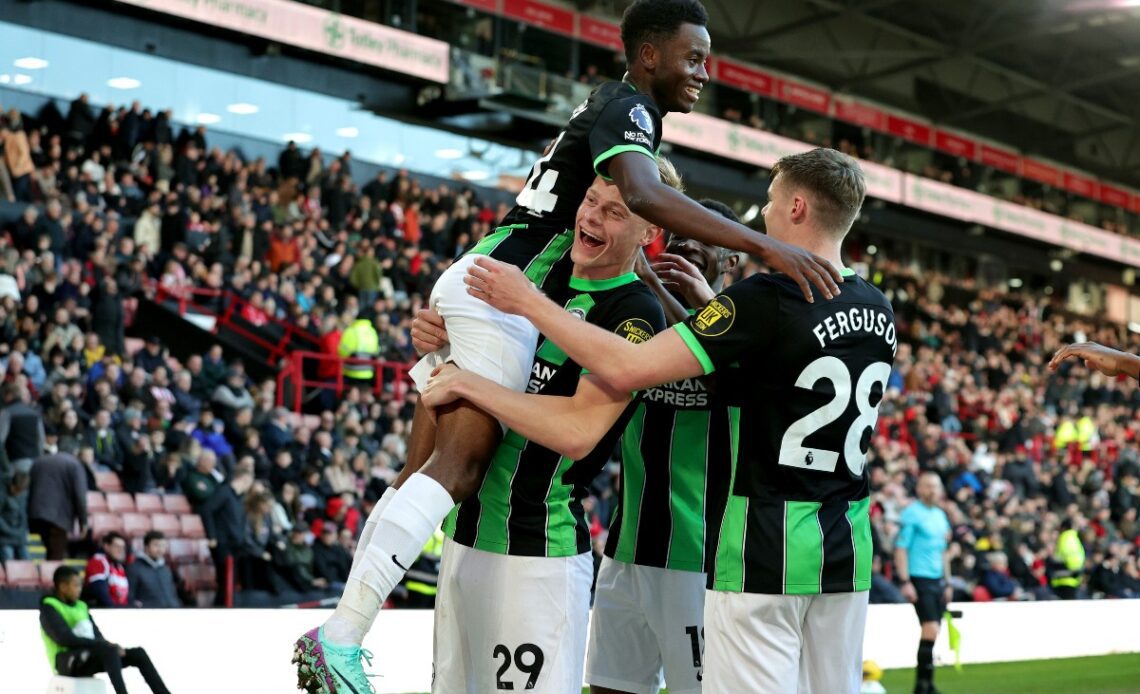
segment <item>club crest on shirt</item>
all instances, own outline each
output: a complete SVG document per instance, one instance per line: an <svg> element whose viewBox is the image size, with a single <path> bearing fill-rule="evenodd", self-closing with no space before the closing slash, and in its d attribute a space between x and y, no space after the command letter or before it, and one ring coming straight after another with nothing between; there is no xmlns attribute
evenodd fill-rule
<svg viewBox="0 0 1140 694"><path fill-rule="evenodd" d="M628 114L632 122L640 129L652 137L654 130L653 119L643 104L636 104Z"/></svg>
<svg viewBox="0 0 1140 694"><path fill-rule="evenodd" d="M733 325L735 318L735 306L731 298L725 295L718 295L702 309L693 322L693 328L696 333L708 337L715 337L725 334Z"/></svg>
<svg viewBox="0 0 1140 694"><path fill-rule="evenodd" d="M654 331L651 325L643 319L637 318L634 318L623 321L615 332L620 336L624 338L631 343L638 344L646 342L653 337Z"/></svg>

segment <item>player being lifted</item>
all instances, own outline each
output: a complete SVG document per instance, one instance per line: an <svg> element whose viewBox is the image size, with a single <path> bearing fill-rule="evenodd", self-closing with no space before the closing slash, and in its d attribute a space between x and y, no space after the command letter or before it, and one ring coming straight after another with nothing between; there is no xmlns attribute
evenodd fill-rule
<svg viewBox="0 0 1140 694"><path fill-rule="evenodd" d="M586 679L595 694L628 692L657 694L665 677L672 692L700 692L707 537L715 537L728 493L731 454L738 424L738 410L728 407L711 376L681 381L646 391L622 436L622 495L597 579L586 664ZM429 384L424 403L446 402L461 395L480 407L496 408L512 398L518 405L497 410L506 426L530 430L532 441L571 455L576 448L593 445L617 422L629 395L618 392L609 393L610 408L596 406L607 397L586 380L581 382L573 403L514 393L472 373L447 367ZM687 305L704 305L722 287L724 274L737 264L737 254L674 235L657 266L661 281L647 267L638 271L662 301L670 324L688 317ZM569 429L576 435L589 431L589 436L576 440L548 425L553 422L567 423L561 415L568 406L587 413L591 421ZM421 334L434 336L428 346L438 348L446 332L443 323L421 315ZM734 221L736 215L723 204L707 199L700 204Z"/></svg>
<svg viewBox="0 0 1140 694"><path fill-rule="evenodd" d="M704 684L705 693L857 692L872 558L866 454L897 345L892 308L881 292L846 269L843 293L831 302L806 303L794 282L782 274L755 275L728 288L687 321L643 344L632 344L574 321L536 291L514 267L483 258L468 271L471 291L501 310L525 316L600 382L620 393L719 371L739 362L733 394L741 408L740 438L705 605L706 650ZM856 161L833 150L818 149L777 162L763 215L769 235L811 249L841 269L841 243L860 209L865 192L865 181Z"/></svg>
<svg viewBox="0 0 1140 694"><path fill-rule="evenodd" d="M525 395L475 376L505 398L481 398L471 401L510 426L495 453L481 488L448 516L435 616L434 692L479 694L502 689L524 689L551 694L579 693L582 681L593 570L589 532L582 503L588 486L604 466L634 408L632 395L603 388L597 401L615 402L614 416L595 437L577 436L572 420L562 420L558 409L543 409L546 403L566 404L568 395L585 390L593 392L594 379L550 341L540 340ZM569 316L631 342L643 342L666 326L661 305L633 271L635 257L661 230L629 211L614 185L597 177L578 210L572 256L571 297L561 307ZM679 188L677 174L663 157L657 161L664 181ZM530 417L517 417L516 405L525 401L537 404ZM529 434L559 428L563 434L540 441ZM438 370L456 370L448 364Z"/></svg>
<svg viewBox="0 0 1140 694"><path fill-rule="evenodd" d="M518 267L553 298L566 298L575 210L597 174L613 181L634 214L688 237L747 252L792 277L809 299L813 282L826 298L838 291L836 271L814 254L759 234L712 213L661 182L653 159L661 141L662 116L672 111L690 112L709 78L705 66L710 50L706 11L698 0L638 0L625 11L621 34L629 67L625 81L600 85L574 113L566 127L535 166L504 223L446 271L433 290L430 303L447 321L451 344L444 353L429 355L412 373L420 386L438 363L451 362L517 391L525 388L538 334L527 321L498 313L465 293L462 277L475 258L486 255ZM405 468L395 490L385 494L367 519L344 593L332 617L296 640L294 655L300 686L312 692L347 692L367 688L361 645L384 601L454 504L467 498L480 486L491 455L503 435L498 421L467 403L457 402L441 413L434 424L422 408L417 409Z"/></svg>

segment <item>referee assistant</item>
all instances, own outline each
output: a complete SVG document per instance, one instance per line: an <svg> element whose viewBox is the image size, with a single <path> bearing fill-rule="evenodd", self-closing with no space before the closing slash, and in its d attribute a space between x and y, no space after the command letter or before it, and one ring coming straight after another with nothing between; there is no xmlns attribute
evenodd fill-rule
<svg viewBox="0 0 1140 694"><path fill-rule="evenodd" d="M942 480L933 471L920 475L917 487L918 501L907 507L900 518L901 529L896 542L895 565L904 596L914 604L921 626L921 637L917 658L915 694L937 694L933 681L934 675L933 648L939 632L941 618L953 591L945 581L949 574L948 560L946 551L951 529L949 521L944 511L937 505L943 494Z"/></svg>

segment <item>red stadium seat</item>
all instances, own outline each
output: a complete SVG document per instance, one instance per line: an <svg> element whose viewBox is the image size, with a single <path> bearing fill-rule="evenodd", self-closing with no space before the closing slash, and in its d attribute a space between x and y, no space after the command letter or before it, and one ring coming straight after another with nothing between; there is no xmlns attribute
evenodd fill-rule
<svg viewBox="0 0 1140 694"><path fill-rule="evenodd" d="M206 537L204 526L200 517L196 514L185 514L180 517L182 536L193 539L201 539Z"/></svg>
<svg viewBox="0 0 1140 694"><path fill-rule="evenodd" d="M994 599L988 589L981 585L977 585L974 590L972 596L974 602L989 602Z"/></svg>
<svg viewBox="0 0 1140 694"><path fill-rule="evenodd" d="M106 512L108 509L106 500L104 494L99 491L88 491L86 496L87 510L88 513Z"/></svg>
<svg viewBox="0 0 1140 694"><path fill-rule="evenodd" d="M122 492L122 485L117 473L111 472L95 472L96 481L96 485L99 490L106 492Z"/></svg>
<svg viewBox="0 0 1140 694"><path fill-rule="evenodd" d="M162 513L164 510L162 497L156 494L149 494L141 493L135 495L134 499L137 512L149 514Z"/></svg>
<svg viewBox="0 0 1140 694"><path fill-rule="evenodd" d="M202 589L216 589L216 579L215 570L212 565L200 563L188 564L182 571L182 576L192 591L196 591Z"/></svg>
<svg viewBox="0 0 1140 694"><path fill-rule="evenodd" d="M106 533L114 531L122 533L123 529L123 521L122 516L109 513L97 513L90 516L90 525L93 537L99 542Z"/></svg>
<svg viewBox="0 0 1140 694"><path fill-rule="evenodd" d="M142 537L152 529L151 518L149 515L137 513L127 513L123 515L123 522L124 534L129 538Z"/></svg>
<svg viewBox="0 0 1140 694"><path fill-rule="evenodd" d="M65 563L62 561L44 561L39 565L40 585L42 588L49 589L53 587L53 576L56 569Z"/></svg>
<svg viewBox="0 0 1140 694"><path fill-rule="evenodd" d="M169 539L169 553L171 561L175 564L181 565L193 563L199 560L198 541L178 537Z"/></svg>
<svg viewBox="0 0 1140 694"><path fill-rule="evenodd" d="M15 560L6 562L5 566L8 585L15 587L20 587L35 588L40 586L40 576L38 568L34 562L25 560Z"/></svg>
<svg viewBox="0 0 1140 694"><path fill-rule="evenodd" d="M122 492L113 492L106 494L108 510L111 513L121 514L126 513L134 513L136 510L134 498L128 493Z"/></svg>
<svg viewBox="0 0 1140 694"><path fill-rule="evenodd" d="M180 494L169 494L163 495L162 500L164 509L167 513L178 514L178 515L191 513L192 509L186 497Z"/></svg>
<svg viewBox="0 0 1140 694"><path fill-rule="evenodd" d="M168 538L172 538L180 536L182 527L178 517L172 514L166 513L159 513L151 516L152 529L161 532Z"/></svg>

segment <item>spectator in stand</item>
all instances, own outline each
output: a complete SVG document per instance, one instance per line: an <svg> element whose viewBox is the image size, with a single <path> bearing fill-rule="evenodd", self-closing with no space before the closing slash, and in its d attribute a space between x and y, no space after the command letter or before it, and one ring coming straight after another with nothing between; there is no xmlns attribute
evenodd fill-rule
<svg viewBox="0 0 1140 694"><path fill-rule="evenodd" d="M338 530L336 524L325 522L321 527L318 541L313 544L313 563L315 576L327 582L329 588L334 591L343 590L352 562L352 557L338 541Z"/></svg>
<svg viewBox="0 0 1140 694"><path fill-rule="evenodd" d="M309 530L308 525L302 521L294 525L289 534L289 541L284 553L284 565L283 569L286 579L293 588L303 593L315 590L322 590L328 588L328 580L314 576L314 554L313 549L306 540Z"/></svg>
<svg viewBox="0 0 1140 694"><path fill-rule="evenodd" d="M986 555L988 567L983 573L980 583L989 593L994 600L1019 600L1023 597L1021 589L1010 575L1008 559L1004 552L994 551Z"/></svg>
<svg viewBox="0 0 1140 694"><path fill-rule="evenodd" d="M216 388L226 380L229 369L224 360L224 355L221 345L215 343L211 346L202 362L202 367L201 371L204 389L212 395ZM195 374L195 381L199 378Z"/></svg>
<svg viewBox="0 0 1140 694"><path fill-rule="evenodd" d="M101 291L97 294L92 311L92 320L95 331L104 346L113 356L125 356L125 339L124 335L125 325L123 298L119 293L118 284L113 278L108 278L103 281Z"/></svg>
<svg viewBox="0 0 1140 694"><path fill-rule="evenodd" d="M151 445L151 440L147 432L143 430L143 419L141 411L128 407L123 416L124 422L118 433L118 441L122 451L122 464L119 475L124 491L134 494L152 491L155 485L154 470L156 460Z"/></svg>
<svg viewBox="0 0 1140 694"><path fill-rule="evenodd" d="M27 512L30 531L39 535L46 549L46 560L61 560L66 557L68 546L68 533L77 524L81 535L86 535L87 517L86 493L87 489L86 474L80 461L71 454L62 453L37 457L31 468Z"/></svg>
<svg viewBox="0 0 1140 694"><path fill-rule="evenodd" d="M101 549L88 560L85 570L85 581L83 596L86 601L95 606L106 607L130 607L129 597L130 588L125 565L127 557L127 542L124 536L116 532L109 532L102 538Z"/></svg>
<svg viewBox="0 0 1140 694"><path fill-rule="evenodd" d="M7 476L16 471L28 472L32 465L32 461L41 455L45 449L45 434L43 418L39 411L29 405L29 394L27 388L19 383L8 382L0 390L3 394L4 408L0 412L0 443L6 458L7 466L0 469L0 476Z"/></svg>
<svg viewBox="0 0 1140 694"><path fill-rule="evenodd" d="M280 449L288 444L293 439L290 423L290 413L288 409L283 407L277 407L272 412L271 419L261 428L262 440L267 454L274 457Z"/></svg>
<svg viewBox="0 0 1140 694"><path fill-rule="evenodd" d="M220 418L228 425L232 423L238 410L254 407L255 401L245 385L245 375L233 367L227 372L225 381L216 387L212 395L212 401Z"/></svg>
<svg viewBox="0 0 1140 694"><path fill-rule="evenodd" d="M380 357L379 337L370 317L359 317L343 332L338 349L340 357L353 359L358 361L343 364L344 377L360 387L369 387L373 383L375 371L370 361Z"/></svg>
<svg viewBox="0 0 1140 694"><path fill-rule="evenodd" d="M224 481L225 477L217 468L217 457L213 450L205 448L194 442L194 446L197 451L193 469L188 472L182 484L182 490L191 505L197 512L202 513L202 508L209 499L213 497L217 489Z"/></svg>
<svg viewBox="0 0 1140 694"><path fill-rule="evenodd" d="M31 175L34 171L30 145L24 126L22 115L18 109L12 108L6 118L0 125L0 145L2 145L5 163L9 173L15 198L23 203L32 201Z"/></svg>
<svg viewBox="0 0 1140 694"><path fill-rule="evenodd" d="M111 413L105 409L101 409L96 412L92 425L88 431L87 445L94 450L96 463L106 469L118 472L122 470L123 460L123 449L119 441L118 436L112 427L112 420Z"/></svg>
<svg viewBox="0 0 1140 694"><path fill-rule="evenodd" d="M161 531L150 531L144 537L144 552L136 557L127 567L127 575L130 591L129 603L145 608L175 608L180 606L177 588L172 571L165 561L167 549L167 540Z"/></svg>
<svg viewBox="0 0 1140 694"><path fill-rule="evenodd" d="M248 520L243 505L243 499L253 483L253 474L239 469L229 483L218 486L199 510L205 527L217 575L217 591L215 599L215 606L226 606L232 597L227 579L227 564L233 561L235 565L247 554L247 539L250 535Z"/></svg>
<svg viewBox="0 0 1140 694"><path fill-rule="evenodd" d="M142 369L147 373L151 373L160 366L166 365L168 357L167 350L163 346L161 340L156 336L147 336L144 348L134 356L134 361L136 366Z"/></svg>
<svg viewBox="0 0 1140 694"><path fill-rule="evenodd" d="M26 472L13 472L9 478L0 477L0 562L12 560L28 560L27 537L29 532L28 513L28 489L31 476Z"/></svg>
<svg viewBox="0 0 1140 694"><path fill-rule="evenodd" d="M116 694L128 694L122 675L122 667L137 667L154 694L170 694L147 654L142 648L126 649L105 639L91 617L86 603L80 599L83 583L79 573L72 567L64 565L57 568L53 576L53 593L41 601L39 619L49 662L54 672L64 676L82 678L104 671L108 674Z"/></svg>

